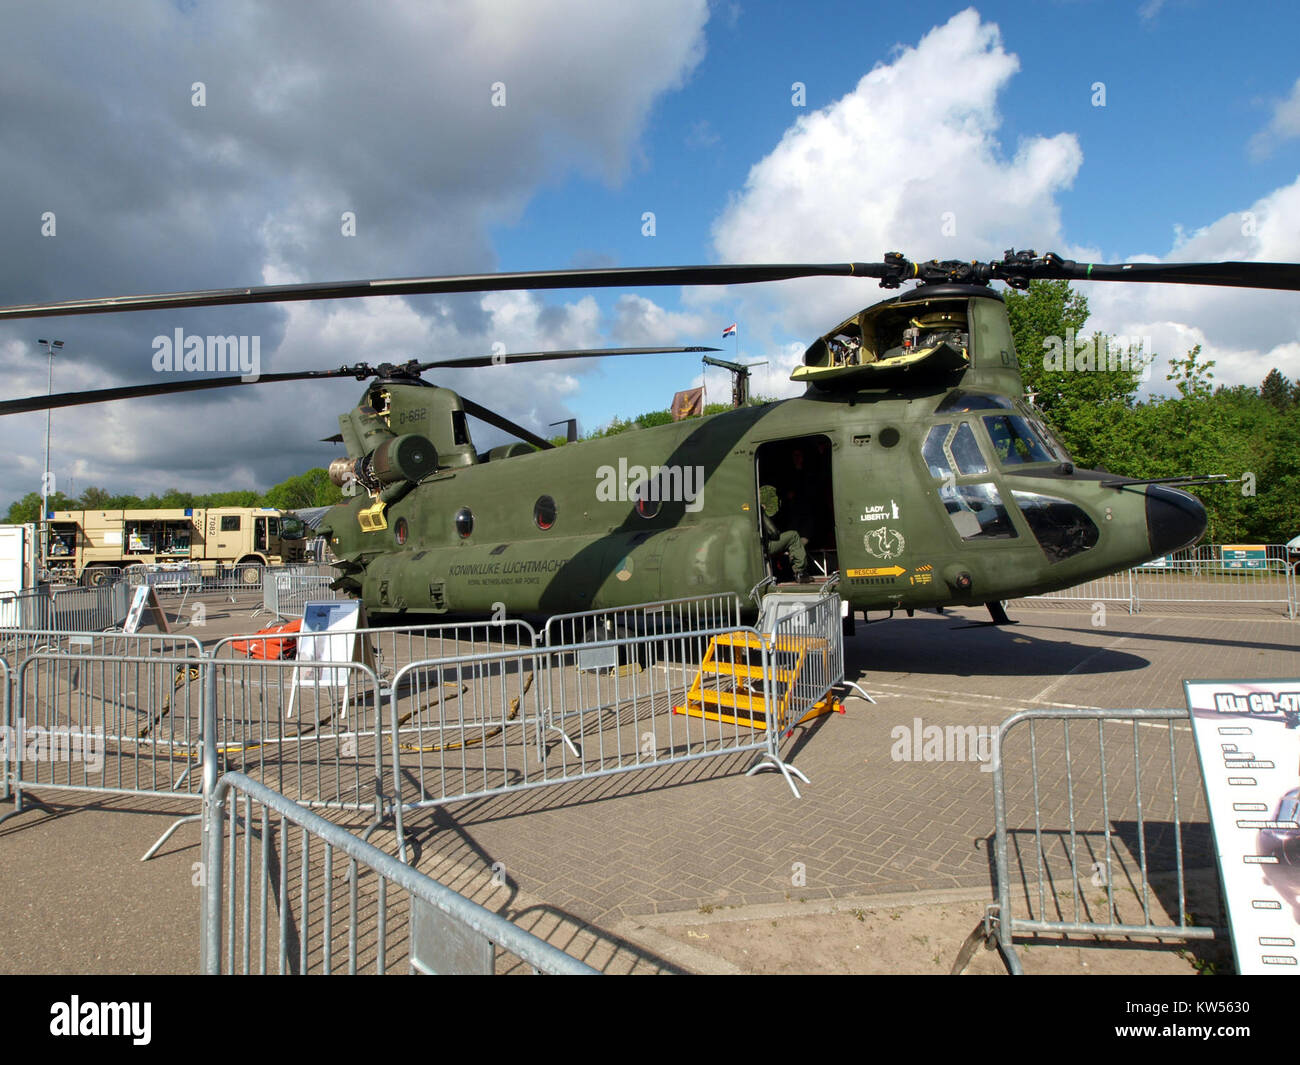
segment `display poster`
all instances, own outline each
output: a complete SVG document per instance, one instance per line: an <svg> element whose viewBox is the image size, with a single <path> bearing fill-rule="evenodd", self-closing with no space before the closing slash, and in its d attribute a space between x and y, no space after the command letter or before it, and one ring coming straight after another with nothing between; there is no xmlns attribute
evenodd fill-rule
<svg viewBox="0 0 1300 1065"><path fill-rule="evenodd" d="M363 660L357 655L357 631L365 622L360 600L310 601L304 605L303 624L297 638L295 660L299 665L294 669L287 716L292 716L295 697L299 688L327 689L341 691L341 716L346 716L348 687L354 671L340 665L316 665L312 663L346 663Z"/></svg>
<svg viewBox="0 0 1300 1065"><path fill-rule="evenodd" d="M1201 765L1238 971L1242 974L1300 973L1300 730L1300 679L1292 680L1253 680L1185 681L1185 692Z"/></svg>
<svg viewBox="0 0 1300 1065"><path fill-rule="evenodd" d="M137 633L142 622L147 624L151 622L163 633L170 633L169 625L166 615L162 609L154 587L147 583L136 586L123 626L124 633Z"/></svg>

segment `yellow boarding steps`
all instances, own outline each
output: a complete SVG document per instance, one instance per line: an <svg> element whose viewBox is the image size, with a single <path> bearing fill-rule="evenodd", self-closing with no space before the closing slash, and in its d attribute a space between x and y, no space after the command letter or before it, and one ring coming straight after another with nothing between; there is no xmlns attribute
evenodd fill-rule
<svg viewBox="0 0 1300 1065"><path fill-rule="evenodd" d="M763 680L762 664L749 664L749 653L760 652L766 644L774 656L793 657L793 663L787 667L777 666L773 670L779 690L768 697L777 703L775 718L776 728L786 728L786 736L792 733L794 725L833 712L845 713L844 707L829 693L796 722L787 726L791 699L809 653L819 653L828 671L827 641L823 638L798 636L760 636L743 630L714 636L688 693L686 705L672 708L674 713L766 730L769 726L763 693L752 691L753 682ZM733 689L725 692L717 682L705 686L705 676L729 679Z"/></svg>

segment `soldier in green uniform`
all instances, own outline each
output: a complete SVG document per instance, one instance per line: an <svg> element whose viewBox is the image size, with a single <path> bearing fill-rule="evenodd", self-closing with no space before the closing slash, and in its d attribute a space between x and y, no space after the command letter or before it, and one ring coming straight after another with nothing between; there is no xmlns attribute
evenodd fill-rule
<svg viewBox="0 0 1300 1065"><path fill-rule="evenodd" d="M783 552L789 554L795 578L799 583L808 583L811 579L808 573L808 561L803 539L797 529L791 529L783 532L779 531L772 518L780 509L779 498L775 486L763 484L760 488L760 502L765 543L768 556L775 557Z"/></svg>

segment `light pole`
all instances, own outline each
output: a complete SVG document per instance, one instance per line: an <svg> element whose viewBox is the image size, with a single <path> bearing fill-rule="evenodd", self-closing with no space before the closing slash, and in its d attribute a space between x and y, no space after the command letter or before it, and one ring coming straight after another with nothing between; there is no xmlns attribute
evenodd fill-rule
<svg viewBox="0 0 1300 1065"><path fill-rule="evenodd" d="M50 477L50 444L52 408L47 407L47 423L45 447L44 473L42 480L42 499L40 516L41 530L41 549L42 565L48 558L48 539L47 506ZM48 395L52 397L52 381L54 356L65 344L60 340L48 340L41 338L38 343L44 345L49 359L49 374Z"/></svg>

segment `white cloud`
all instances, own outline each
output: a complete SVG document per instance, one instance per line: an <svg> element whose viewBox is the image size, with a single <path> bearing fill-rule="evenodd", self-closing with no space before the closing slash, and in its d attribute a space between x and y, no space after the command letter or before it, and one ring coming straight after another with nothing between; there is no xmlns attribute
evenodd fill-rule
<svg viewBox="0 0 1300 1065"><path fill-rule="evenodd" d="M1158 393L1171 391L1164 379L1168 357L1180 357L1195 344L1201 344L1205 357L1217 360L1214 372L1218 384L1258 386L1273 366L1293 380L1300 376L1300 300L1294 292L1193 286L1097 283L1083 286L1092 314L1090 326L1108 333L1150 336L1162 361L1153 367L1151 389ZM1144 255L1140 261L1233 261L1300 262L1300 177L1292 184L1279 188L1239 211L1233 211L1178 241L1169 253L1157 259Z"/></svg>
<svg viewBox="0 0 1300 1065"><path fill-rule="evenodd" d="M876 65L849 94L822 110L797 118L775 149L751 169L744 187L714 224L713 239L721 262L875 260L896 249L916 259L1000 257L1009 233L1022 245L1040 247L1062 245L1057 194L1072 182L1083 158L1074 135L1026 138L1010 159L999 140L997 98L1018 69L1018 59L1003 50L998 29L968 9L928 33L915 47L901 47L892 63ZM742 316L751 332L778 331L812 337L881 295L874 283L849 280L791 282L744 292Z"/></svg>
<svg viewBox="0 0 1300 1065"><path fill-rule="evenodd" d="M91 295L368 276L385 277L493 268L490 228L516 218L540 185L576 174L616 183L630 165L654 102L686 81L703 55L706 0L649 0L600 6L581 0L492 0L470 5L391 3L364 12L339 1L269 4L234 0L217 8L143 0L108 15L94 2L8 12L0 45L0 94L6 101L0 168L7 206L0 216L0 304ZM397 299L84 319L60 325L76 354L56 376L56 388L86 388L149 380L147 337L181 326L189 333L245 333L261 335L264 371L485 353L499 340L511 350L598 345L599 308L591 298L549 308L530 296ZM329 459L335 450L318 444L364 387L353 382L258 387L54 413L54 468L115 491L150 491L167 487L261 487ZM582 368L512 367L508 381L448 371L437 379L533 428L562 416ZM39 487L44 418L31 416L0 420L0 444L11 457L0 475L0 503ZM0 326L0 346L35 366L7 377L10 396L45 393L44 365L31 355L30 322ZM57 206L59 237L44 240L30 221ZM206 107L191 107L191 84L206 85ZM356 237L341 232L343 211L356 213ZM505 85L505 107L493 107L492 85Z"/></svg>
<svg viewBox="0 0 1300 1065"><path fill-rule="evenodd" d="M1277 102L1269 122L1264 129L1253 136L1250 143L1251 154L1256 158L1264 158L1271 154L1277 143L1300 136L1300 78L1298 78L1288 97Z"/></svg>

